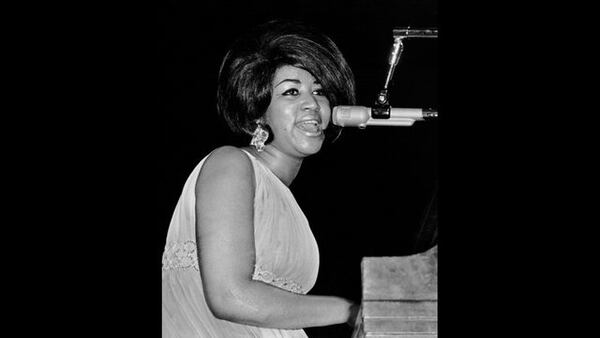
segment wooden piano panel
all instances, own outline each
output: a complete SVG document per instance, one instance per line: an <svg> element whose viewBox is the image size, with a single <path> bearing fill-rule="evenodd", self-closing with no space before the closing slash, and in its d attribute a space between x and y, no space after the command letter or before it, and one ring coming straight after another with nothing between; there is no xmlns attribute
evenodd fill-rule
<svg viewBox="0 0 600 338"><path fill-rule="evenodd" d="M353 335L354 338L375 337L387 338L396 337L412 338L425 337L429 338L437 337L437 245L426 252L420 254L402 257L364 257L362 263L362 300L361 309Z"/></svg>

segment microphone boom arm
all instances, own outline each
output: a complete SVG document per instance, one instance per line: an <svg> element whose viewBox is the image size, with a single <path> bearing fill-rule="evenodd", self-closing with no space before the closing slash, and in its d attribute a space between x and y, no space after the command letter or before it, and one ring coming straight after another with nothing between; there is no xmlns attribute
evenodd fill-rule
<svg viewBox="0 0 600 338"><path fill-rule="evenodd" d="M438 33L438 29L412 29L409 27L404 28L397 28L393 29L393 34L394 42L391 49L388 62L389 67L384 86L377 99L377 104L383 104L387 102L387 98L382 98L381 93L387 94L388 87L394 74L395 68L398 64L404 48L403 40L409 38L437 38Z"/></svg>
<svg viewBox="0 0 600 338"><path fill-rule="evenodd" d="M437 38L438 30L434 28L428 29L411 29L409 26L404 28L397 28L393 29L393 34L394 42L391 49L388 61L389 67L384 85L377 95L371 114L372 118L377 119L389 119L391 115L390 113L389 94L388 88L394 73L395 69L398 64L404 48L403 40L409 38Z"/></svg>

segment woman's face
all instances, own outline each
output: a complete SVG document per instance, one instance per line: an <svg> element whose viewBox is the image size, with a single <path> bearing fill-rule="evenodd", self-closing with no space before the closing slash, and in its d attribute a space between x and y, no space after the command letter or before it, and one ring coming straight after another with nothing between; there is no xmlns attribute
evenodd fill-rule
<svg viewBox="0 0 600 338"><path fill-rule="evenodd" d="M320 149L324 140L324 130L328 126L331 115L331 111L328 100L325 96L320 84L308 71L292 66L281 66L276 72L273 81L272 98L264 117L265 121L271 128L274 134L274 138L270 145L287 154L298 157L303 157L317 153Z"/></svg>

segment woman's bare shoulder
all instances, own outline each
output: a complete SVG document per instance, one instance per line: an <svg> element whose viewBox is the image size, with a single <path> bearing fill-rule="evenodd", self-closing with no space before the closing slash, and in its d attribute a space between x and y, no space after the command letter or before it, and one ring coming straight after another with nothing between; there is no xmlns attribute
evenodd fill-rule
<svg viewBox="0 0 600 338"><path fill-rule="evenodd" d="M211 153L206 162L210 163L212 166L225 167L231 166L243 168L251 168L251 163L248 155L244 153L244 151L239 148L232 146L227 145L217 148Z"/></svg>
<svg viewBox="0 0 600 338"><path fill-rule="evenodd" d="M251 182L250 178L253 177L253 167L249 157L239 148L232 146L222 146L213 151L206 160L200 173L200 178L198 181L198 185L207 180L214 181L226 181L231 182L247 181Z"/></svg>

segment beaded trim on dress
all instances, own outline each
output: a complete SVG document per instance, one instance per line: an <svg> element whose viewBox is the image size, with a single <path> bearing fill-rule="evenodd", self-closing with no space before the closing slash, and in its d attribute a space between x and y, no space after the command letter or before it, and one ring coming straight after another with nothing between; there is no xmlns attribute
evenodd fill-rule
<svg viewBox="0 0 600 338"><path fill-rule="evenodd" d="M191 241L170 243L166 248L163 254L162 261L162 269L165 270L180 269L193 268L197 271L199 271L198 259L196 245L195 241Z"/></svg>
<svg viewBox="0 0 600 338"><path fill-rule="evenodd" d="M255 266L255 270L253 274L253 279L262 281L269 284L294 293L305 294L304 290L300 284L294 281L285 278L277 277L276 275L269 271L261 269L259 266Z"/></svg>
<svg viewBox="0 0 600 338"><path fill-rule="evenodd" d="M166 248L163 254L162 261L162 269L164 270L185 269L192 268L199 272L197 249L195 241L191 241L170 243ZM305 294L304 290L300 284L294 281L277 276L273 273L256 265L254 271L252 278L283 289L291 292Z"/></svg>

